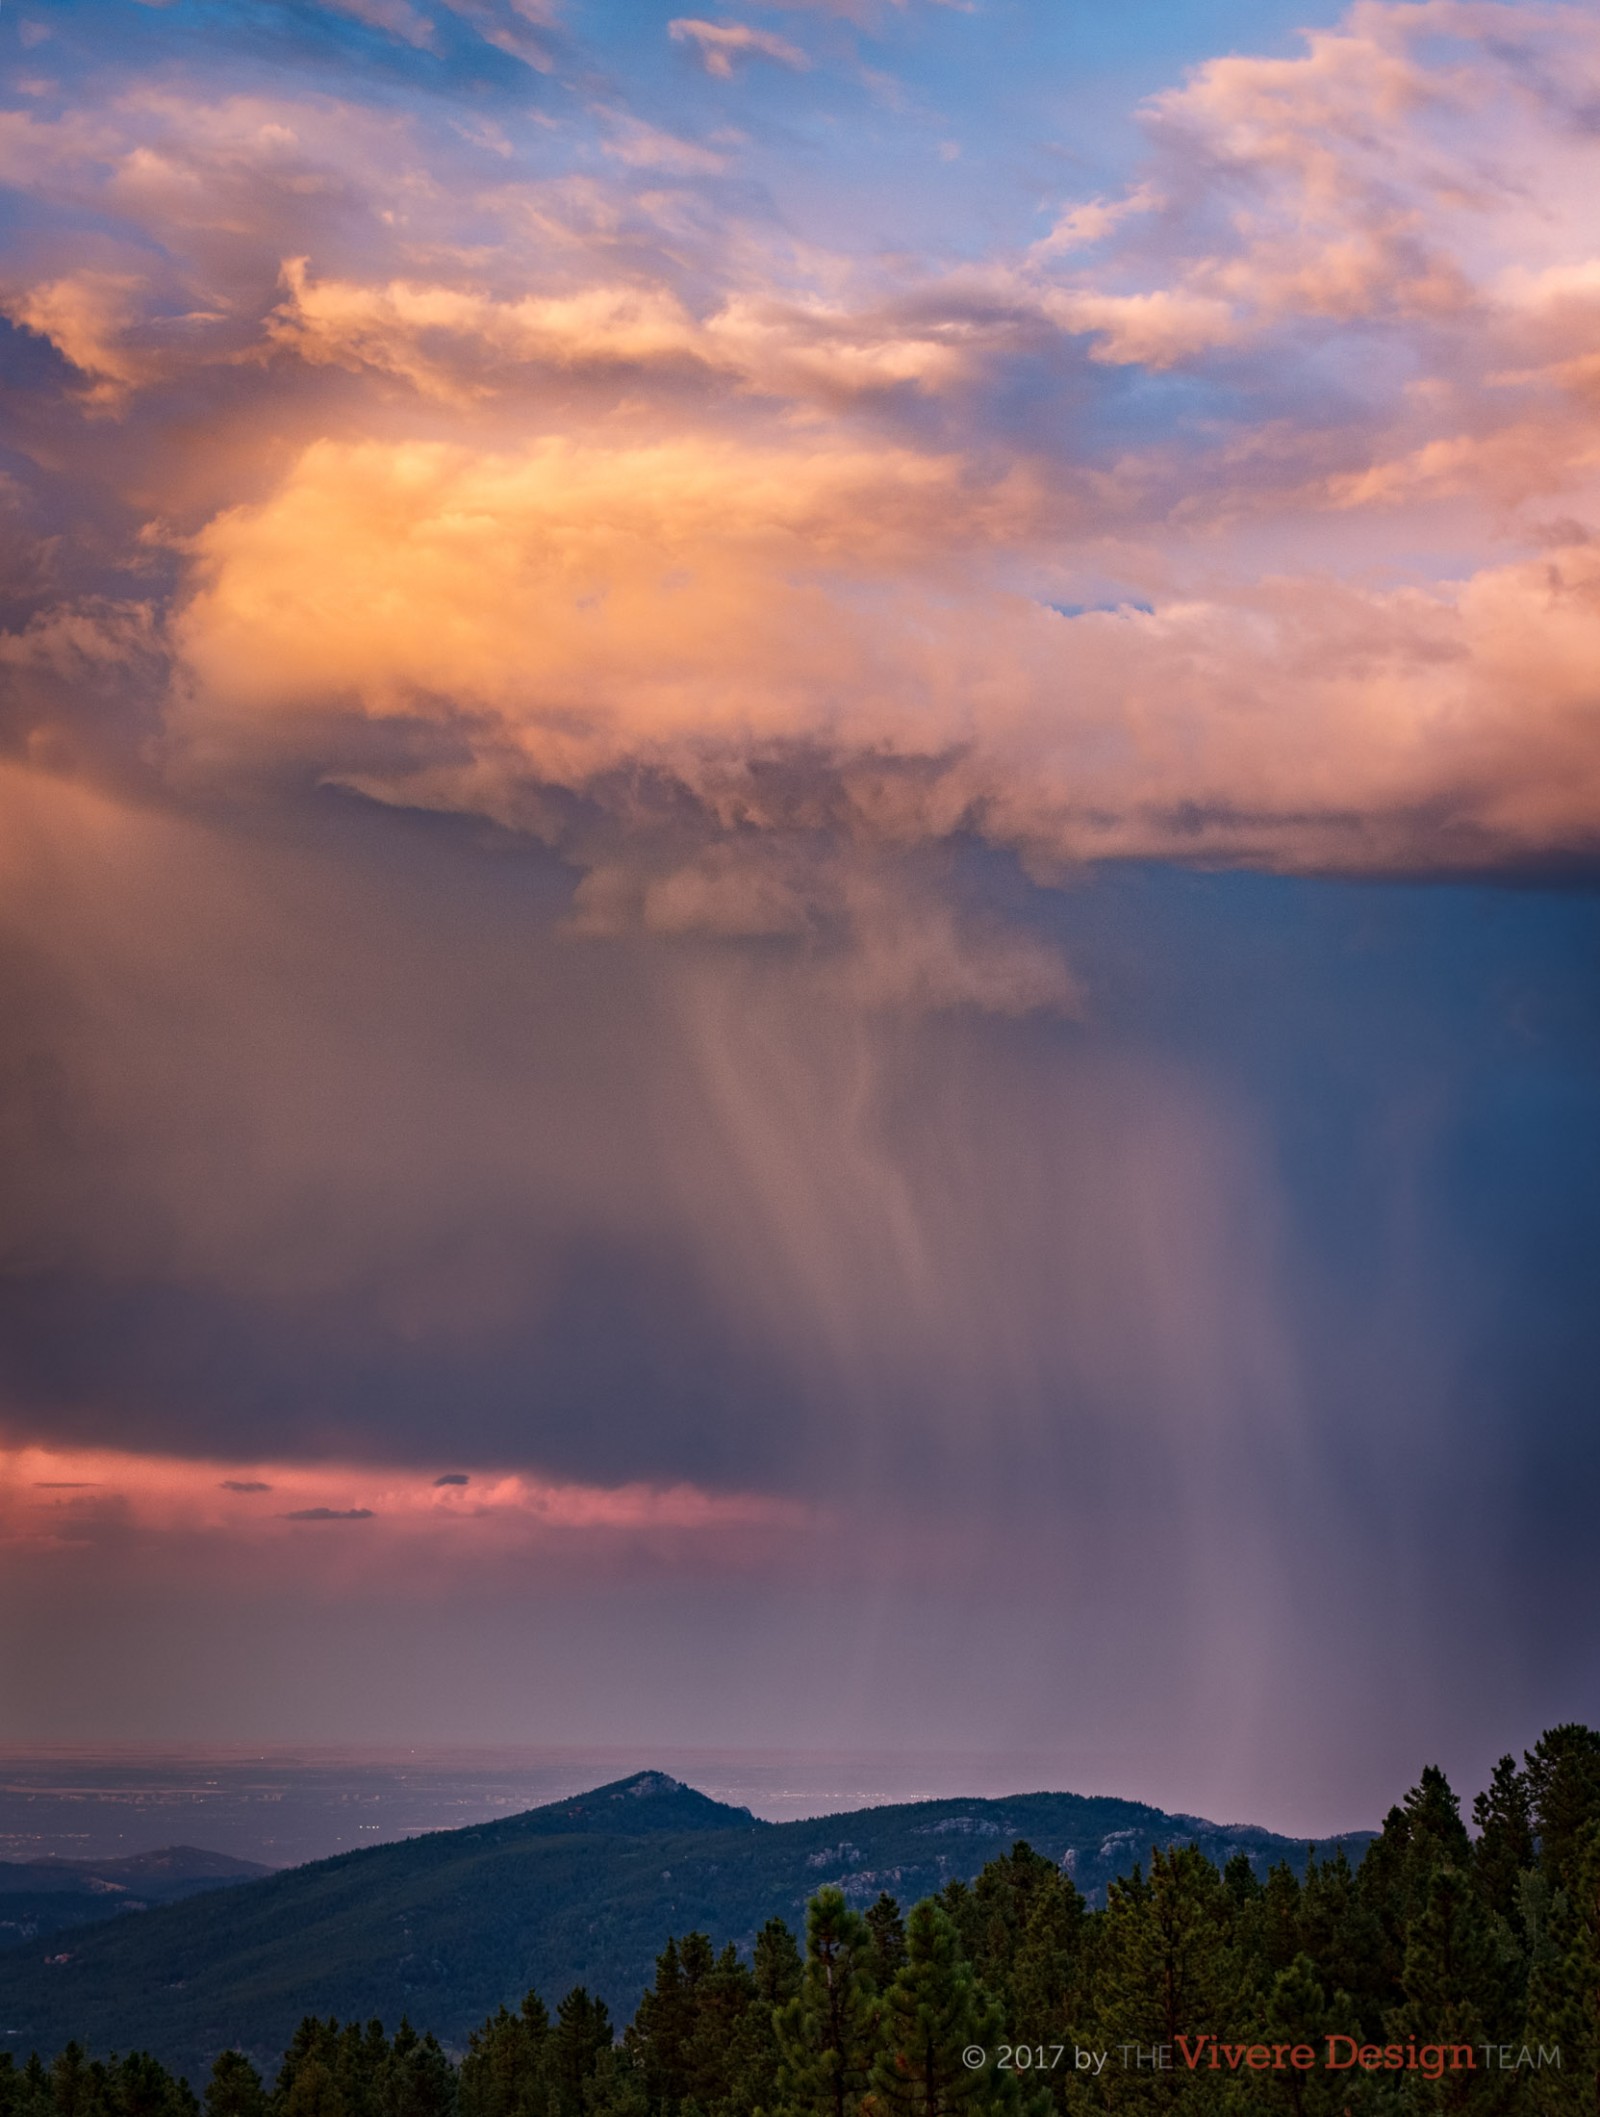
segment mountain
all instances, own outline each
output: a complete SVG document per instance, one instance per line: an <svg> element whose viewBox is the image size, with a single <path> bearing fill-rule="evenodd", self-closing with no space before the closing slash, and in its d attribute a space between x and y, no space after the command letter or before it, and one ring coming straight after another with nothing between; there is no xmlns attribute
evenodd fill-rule
<svg viewBox="0 0 1600 2117"><path fill-rule="evenodd" d="M260 1864L185 1845L142 1854L95 1861L46 1856L30 1861L0 1860L0 1946L27 1942L129 1912L140 1912L202 1893L265 1877L274 1870Z"/></svg>
<svg viewBox="0 0 1600 2117"><path fill-rule="evenodd" d="M0 2050L52 2052L73 2036L99 2052L145 2048L198 2082L219 2050L234 2045L270 2067L306 2012L398 2022L402 2014L458 2049L483 2017L535 1985L551 2004L579 1981L604 1998L619 2021L630 2017L668 1935L698 1929L747 1949L765 1919L778 1914L800 1929L806 1900L823 1883L836 1883L859 1905L888 1890L906 1906L955 1877L968 1878L1020 1837L1065 1866L1093 1901L1153 1845L1193 1842L1218 1863L1242 1851L1260 1874L1281 1858L1303 1867L1307 1846L1252 1827L1226 1827L1116 1799L1044 1792L998 1800L933 1800L773 1825L656 1773L644 1774L507 1819L364 1849L72 1934L67 1946L11 1948L0 1955ZM1371 1833L1344 1840L1354 1859Z"/></svg>

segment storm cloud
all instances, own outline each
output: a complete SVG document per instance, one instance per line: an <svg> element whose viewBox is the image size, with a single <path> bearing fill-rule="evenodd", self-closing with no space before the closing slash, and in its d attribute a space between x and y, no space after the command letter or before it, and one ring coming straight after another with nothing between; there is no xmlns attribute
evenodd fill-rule
<svg viewBox="0 0 1600 2117"><path fill-rule="evenodd" d="M1175 56L1120 147L1039 137L1025 172L997 150L1007 59L955 89L984 25L960 9L785 8L758 26L492 4L243 9L180 5L6 18L4 354L16 408L0 486L0 869L4 1561L35 1617L7 1652L26 1733L77 1732L49 1644L106 1624L155 1686L137 1707L109 1674L106 1728L228 1734L261 1709L214 1675L231 1635L281 1670L259 1693L302 1737L372 1730L340 1670L381 1668L387 1728L601 1741L629 1732L583 1673L602 1649L647 1732L730 1695L723 1739L801 1740L822 1692L828 1739L1053 1745L1081 1782L1325 1828L1439 1750L1466 1771L1586 1700L1596 1670L1567 1613L1595 1587L1572 1497L1592 1482L1600 1102L1594 866L1600 823L1592 120L1600 37L1581 9L1368 3L1252 54ZM518 1718L486 1676L434 1691L423 1638L497 1641L539 1701ZM935 237L897 156L953 186L968 146L992 159ZM806 129L839 138L873 208L854 236Z"/></svg>

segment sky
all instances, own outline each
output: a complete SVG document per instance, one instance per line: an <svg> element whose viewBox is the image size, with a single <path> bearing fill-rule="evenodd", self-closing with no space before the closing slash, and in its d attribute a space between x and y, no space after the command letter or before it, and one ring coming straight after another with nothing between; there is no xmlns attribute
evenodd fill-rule
<svg viewBox="0 0 1600 2117"><path fill-rule="evenodd" d="M648 0L8 0L0 13L0 872L0 1742L613 1744L1024 1755L1057 1786L1310 1832L1369 1824L1433 1761L1469 1792L1552 1722L1600 1718L1597 1374L1600 1336L1600 20L1585 6L1254 0L750 0L684 15Z"/></svg>

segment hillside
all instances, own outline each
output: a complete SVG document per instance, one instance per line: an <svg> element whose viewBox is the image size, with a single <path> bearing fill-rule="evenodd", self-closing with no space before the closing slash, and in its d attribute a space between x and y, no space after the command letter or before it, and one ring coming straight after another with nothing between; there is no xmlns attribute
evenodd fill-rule
<svg viewBox="0 0 1600 2117"><path fill-rule="evenodd" d="M997 1800L935 1800L771 1825L660 1775L649 1773L504 1820L357 1851L72 1935L69 1948L16 1947L0 1955L0 2049L52 2051L74 2036L100 2051L141 2047L195 2077L230 2044L270 2065L306 2012L398 2020L403 2013L457 2048L489 2012L535 1985L552 2001L578 1981L605 1998L619 2022L630 2015L666 1936L698 1928L747 1946L764 1919L777 1914L799 1927L806 1899L823 1882L837 1883L859 1904L887 1889L907 1905L957 1876L966 1878L1019 1837L1067 1867L1091 1899L1156 1844L1193 1842L1219 1863L1242 1850L1260 1872L1282 1858L1302 1866L1307 1847L1254 1828L1227 1828L1116 1799L1042 1793ZM1367 1833L1346 1840L1356 1858Z"/></svg>
<svg viewBox="0 0 1600 2117"><path fill-rule="evenodd" d="M274 1871L259 1863L187 1846L175 1846L152 1852L97 1861L48 1856L29 1861L0 1860L0 1947L22 1944L130 1912L141 1912L206 1892L265 1877Z"/></svg>

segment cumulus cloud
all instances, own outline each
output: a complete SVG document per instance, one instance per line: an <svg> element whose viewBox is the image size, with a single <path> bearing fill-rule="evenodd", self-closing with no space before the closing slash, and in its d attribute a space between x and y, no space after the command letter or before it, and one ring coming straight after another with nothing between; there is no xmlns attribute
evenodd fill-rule
<svg viewBox="0 0 1600 2117"><path fill-rule="evenodd" d="M379 288L308 279L305 260L291 260L284 268L289 297L270 323L275 338L306 360L398 375L425 394L457 402L473 393L469 364L478 364L489 378L504 380L506 368L522 363L555 366L652 364L697 353L697 331L682 306L665 289L591 286L571 295L495 303L491 298L442 287L395 283ZM444 358L429 358L430 341L448 349Z"/></svg>
<svg viewBox="0 0 1600 2117"><path fill-rule="evenodd" d="M114 401L127 389L146 377L150 370L129 341L131 323L139 317L141 282L132 276L87 272L29 287L10 298L8 311L13 321L49 340L68 362L93 381L92 402Z"/></svg>
<svg viewBox="0 0 1600 2117"><path fill-rule="evenodd" d="M1598 817L1587 672L1600 645L1600 561L1586 544L1482 570L1451 586L1382 589L1293 575L1157 608L1063 616L994 579L986 549L1039 511L1026 487L975 488L962 463L900 450L771 452L683 442L622 451L550 443L503 458L433 446L317 445L274 498L211 523L196 542L197 585L176 634L191 686L171 725L196 759L333 755L341 715L392 733L349 778L384 799L467 810L538 829L540 787L625 799L642 824L637 772L690 793L712 828L830 826L909 845L968 827L1044 862L1150 854L1340 869L1453 868L1593 850Z"/></svg>
<svg viewBox="0 0 1600 2117"><path fill-rule="evenodd" d="M1438 868L1589 854L1598 828L1580 672L1593 646L1593 328L1600 297L1579 204L1595 171L1579 86L1600 64L1589 17L1428 1L1423 7L1360 6L1295 58L1214 60L1149 106L1150 163L1124 196L1066 203L1047 238L944 271L788 252L721 189L735 144L675 143L676 164L625 150L641 123L611 105L535 172L462 135L426 137L412 115L237 95L200 108L164 86L102 107L7 115L0 151L41 201L112 215L65 270L18 280L8 312L77 371L81 412L137 430L141 397L191 389L209 362L239 404L237 454L196 470L185 530L147 522L180 557L177 589L148 620L181 663L165 708L170 768L188 775L279 762L396 801L549 832L551 790L597 803L641 850L596 850L576 923L598 933L629 903L646 931L801 932L844 887L785 842L767 859L726 834L828 829L890 850L974 830L1036 865L1145 854L1323 869ZM1128 432L1045 416L1051 399L1088 405L1130 368L1216 391L1212 416ZM672 30L717 64L782 44L766 32L681 18ZM697 811L700 850L654 846L659 808L685 795ZM1038 412L1000 433L994 411L1024 371ZM1424 554L1448 516L1453 563L1437 575ZM159 227L160 267L129 263ZM315 424L339 387L338 440ZM7 647L39 665L38 632Z"/></svg>
<svg viewBox="0 0 1600 2117"><path fill-rule="evenodd" d="M314 364L333 364L402 378L423 395L458 404L537 387L544 369L700 370L705 380L724 380L773 396L841 399L909 384L935 389L969 370L968 331L945 323L923 327L891 313L869 314L837 302L740 294L706 316L695 315L674 290L661 284L587 285L569 294L504 300L481 290L397 281L385 286L311 279L304 259L294 259L283 268L287 297L266 323L275 344Z"/></svg>

